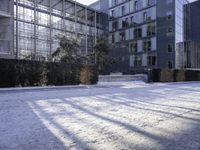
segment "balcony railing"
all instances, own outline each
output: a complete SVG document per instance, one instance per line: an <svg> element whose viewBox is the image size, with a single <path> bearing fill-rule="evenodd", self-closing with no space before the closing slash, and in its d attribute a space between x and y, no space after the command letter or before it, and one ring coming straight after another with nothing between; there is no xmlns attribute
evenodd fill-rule
<svg viewBox="0 0 200 150"><path fill-rule="evenodd" d="M0 17L11 17L10 13L9 13L5 11L1 11L0 9Z"/></svg>

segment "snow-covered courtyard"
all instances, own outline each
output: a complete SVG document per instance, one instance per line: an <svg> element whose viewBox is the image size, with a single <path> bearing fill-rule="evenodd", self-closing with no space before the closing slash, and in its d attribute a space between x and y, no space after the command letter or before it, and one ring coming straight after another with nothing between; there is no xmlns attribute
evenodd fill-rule
<svg viewBox="0 0 200 150"><path fill-rule="evenodd" d="M200 82L184 83L165 83L148 84L141 82L122 82L120 83L101 83L95 86L66 87L60 88L48 88L50 89L41 88L18 90L0 90L0 150L63 150L67 149L90 150L173 150L200 150Z"/></svg>

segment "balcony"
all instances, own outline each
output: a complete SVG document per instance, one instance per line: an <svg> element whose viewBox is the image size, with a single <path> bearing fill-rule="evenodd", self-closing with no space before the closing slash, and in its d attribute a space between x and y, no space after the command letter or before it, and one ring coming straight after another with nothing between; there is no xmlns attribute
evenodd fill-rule
<svg viewBox="0 0 200 150"><path fill-rule="evenodd" d="M0 18L10 18L11 16L9 13L4 11L0 11Z"/></svg>

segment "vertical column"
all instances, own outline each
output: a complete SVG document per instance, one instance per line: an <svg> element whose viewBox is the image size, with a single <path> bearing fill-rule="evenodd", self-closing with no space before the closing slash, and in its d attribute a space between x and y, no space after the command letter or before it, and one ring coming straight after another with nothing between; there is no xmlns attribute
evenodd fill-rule
<svg viewBox="0 0 200 150"><path fill-rule="evenodd" d="M14 56L13 53L14 55L14 36L15 38L14 33L15 28L14 23L14 14L15 16L14 9L14 5L15 5L13 0L11 1L10 2L10 8L9 6L10 12L12 16L11 19L12 17L11 26L11 31L12 35L11 33L12 40L11 38L11 45L10 43L11 47L10 45L11 50L10 51L11 53L10 54Z"/></svg>
<svg viewBox="0 0 200 150"><path fill-rule="evenodd" d="M77 1L75 0L75 10L74 8L75 14L75 23L74 28L76 38L77 36L77 18L78 20L77 13Z"/></svg>
<svg viewBox="0 0 200 150"><path fill-rule="evenodd" d="M65 0L62 0L62 23L61 28L64 33L65 33Z"/></svg>
<svg viewBox="0 0 200 150"><path fill-rule="evenodd" d="M95 10L95 43L96 45L97 35L97 12Z"/></svg>
<svg viewBox="0 0 200 150"><path fill-rule="evenodd" d="M193 52L194 50L193 43L191 41L191 45L190 56L190 68L192 68L194 63L193 62L193 58L192 60L193 56Z"/></svg>
<svg viewBox="0 0 200 150"><path fill-rule="evenodd" d="M85 48L86 52L86 56L88 53L88 16L87 11L88 11L86 6L85 11L85 27L86 25L85 29L86 29L85 33L86 39L85 37L86 40L86 44L85 42L86 46L86 50Z"/></svg>
<svg viewBox="0 0 200 150"><path fill-rule="evenodd" d="M37 57L37 46L36 48L37 40L36 29L37 19L37 15L36 17L37 13L36 15L36 9L37 5L36 0L34 0L34 59L38 58Z"/></svg>
<svg viewBox="0 0 200 150"><path fill-rule="evenodd" d="M18 44L19 40L18 35L18 0L16 0L16 42L15 40L16 44L16 59L20 58L19 57L19 49Z"/></svg>
<svg viewBox="0 0 200 150"><path fill-rule="evenodd" d="M97 38L97 12L95 10L95 44L96 46ZM94 59L94 60L95 65L97 61L96 56L95 49L93 47Z"/></svg>
<svg viewBox="0 0 200 150"><path fill-rule="evenodd" d="M186 21L187 25L187 29L186 27L187 36L186 34L187 38L187 45L189 48L187 48L187 55L192 56L188 54L191 53L191 43L192 45L191 38L191 19L190 21L191 18L190 17L191 13L190 15L191 11L189 10L191 10L190 6L188 3L186 8L187 12L186 11L187 18L186 16L187 23ZM191 66L191 58L187 57L187 64L190 64L190 68ZM188 44L189 42L188 41L190 41L190 44Z"/></svg>
<svg viewBox="0 0 200 150"><path fill-rule="evenodd" d="M49 9L50 19L49 17L50 25L50 45L49 54L49 58L51 61L52 47L52 2L53 1L49 0Z"/></svg>

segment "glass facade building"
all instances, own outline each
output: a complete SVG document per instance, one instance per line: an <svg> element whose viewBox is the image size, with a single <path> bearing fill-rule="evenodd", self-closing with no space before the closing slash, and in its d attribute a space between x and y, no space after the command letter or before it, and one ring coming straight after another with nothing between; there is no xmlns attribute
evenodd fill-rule
<svg viewBox="0 0 200 150"><path fill-rule="evenodd" d="M187 0L101 0L91 5L94 9L85 6L71 0L1 0L0 9L0 57L15 58L23 59L31 56L37 60L48 60L49 56L57 49L59 42L54 36L63 33L70 37L78 37L81 46L80 53L84 55L93 52L93 47L98 36L109 31L109 42L111 46L110 56L112 57L112 72L123 72L127 73L134 72L142 72L145 70L153 68L185 68L191 66L188 60L192 60L188 53L190 32L194 32L190 27L190 11L189 7L184 7L188 4ZM108 16L102 12L108 12Z"/></svg>
<svg viewBox="0 0 200 150"><path fill-rule="evenodd" d="M71 0L1 0L1 4L0 11L4 11L2 7L9 7L9 11L6 12L10 15L7 18L12 25L6 24L7 28L10 28L6 31L14 31L8 36L13 39L8 39L10 45L5 52L6 46L1 45L1 49L0 56L3 52L3 51L12 57L20 59L25 59L29 57L33 58L37 60L48 60L52 53L57 49L59 42L56 36L59 34L65 34L70 37L74 37L78 39L81 46L80 50L80 54L85 55L89 53L93 52L93 48L97 37L105 32L105 28L104 23L106 21L100 18L105 18L101 12L95 10ZM6 36L7 33L3 34L1 31L0 34L2 36ZM0 23L1 21L3 17L0 17Z"/></svg>

